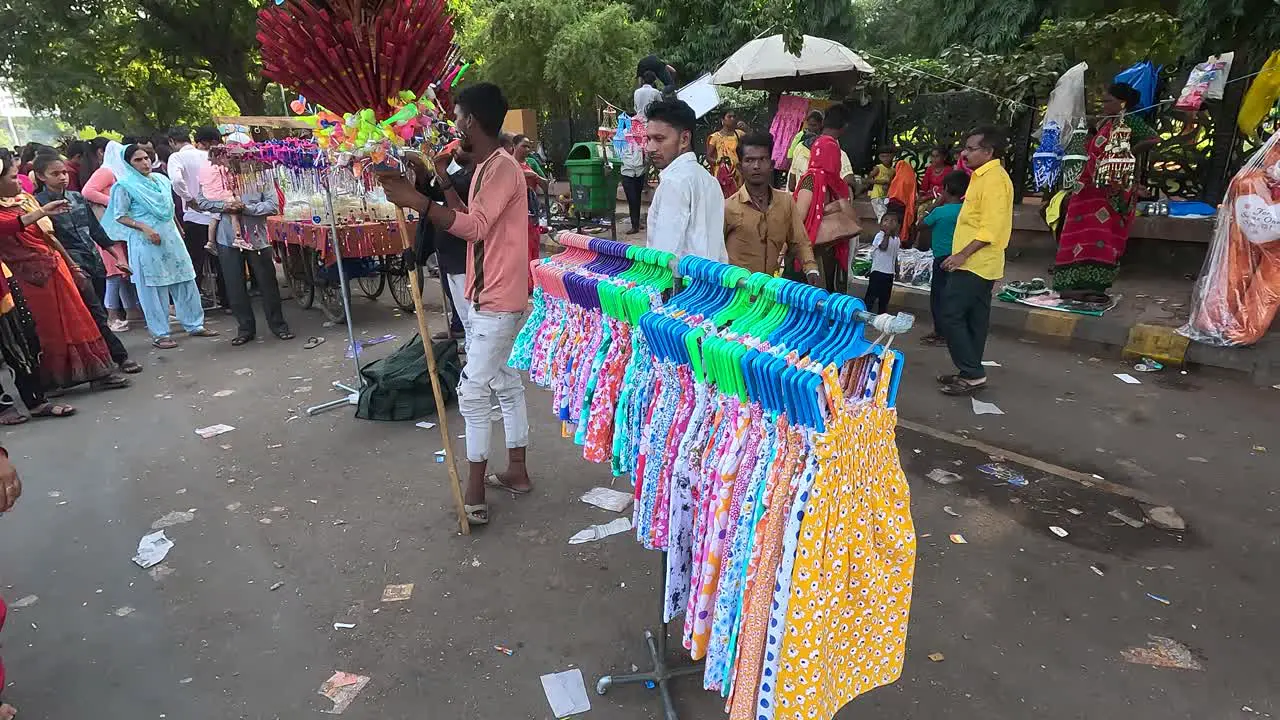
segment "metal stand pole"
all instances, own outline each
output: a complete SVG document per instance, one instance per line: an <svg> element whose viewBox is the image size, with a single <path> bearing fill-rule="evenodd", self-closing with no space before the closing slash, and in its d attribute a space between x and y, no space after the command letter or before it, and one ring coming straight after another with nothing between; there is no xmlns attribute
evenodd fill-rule
<svg viewBox="0 0 1280 720"><path fill-rule="evenodd" d="M668 665L666 656L667 652L668 623L664 620L659 625L659 630L657 636L649 629L644 629L644 639L648 647L653 669L647 672L622 675L605 675L597 681L596 692L604 696L613 685L635 684L642 683L657 687L663 704L663 720L679 720L670 693L669 684L674 678L698 674L704 672L704 662L699 662L693 665L674 667ZM667 553L663 551L661 567L664 579L660 607L665 604L665 578L667 562Z"/></svg>
<svg viewBox="0 0 1280 720"><path fill-rule="evenodd" d="M311 416L342 405L355 405L358 401L359 388L363 388L363 379L360 373L359 348L355 341L348 294L348 290L341 248L337 230L330 181L326 176L325 189L326 207L329 214L329 229L330 239L334 249L340 284L339 291L343 306L345 322L353 358L356 389L335 381L332 386L347 393L345 397L307 408L306 413Z"/></svg>

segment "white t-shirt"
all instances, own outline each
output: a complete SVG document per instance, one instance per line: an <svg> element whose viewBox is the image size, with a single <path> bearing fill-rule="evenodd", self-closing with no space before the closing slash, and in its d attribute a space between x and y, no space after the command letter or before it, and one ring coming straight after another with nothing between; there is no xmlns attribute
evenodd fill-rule
<svg viewBox="0 0 1280 720"><path fill-rule="evenodd" d="M659 173L659 182L648 211L648 247L676 254L678 259L690 254L723 263L728 261L724 238L724 196L719 184L697 161L693 152L685 152Z"/></svg>
<svg viewBox="0 0 1280 720"><path fill-rule="evenodd" d="M895 265L900 246L900 239L897 235L886 238L885 232L879 231L872 242L873 250L871 254L872 262L871 271L886 273L891 275L895 274Z"/></svg>
<svg viewBox="0 0 1280 720"><path fill-rule="evenodd" d="M633 101L634 109L636 114L642 116L646 115L646 110L651 103L661 99L662 95L661 91L650 85L644 85L636 89L633 94Z"/></svg>

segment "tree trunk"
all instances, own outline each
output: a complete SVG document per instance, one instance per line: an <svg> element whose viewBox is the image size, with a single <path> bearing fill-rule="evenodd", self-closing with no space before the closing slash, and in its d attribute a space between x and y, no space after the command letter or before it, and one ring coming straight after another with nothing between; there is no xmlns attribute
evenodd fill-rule
<svg viewBox="0 0 1280 720"><path fill-rule="evenodd" d="M262 115L265 111L265 81L254 81L245 76L238 75L233 77L219 77L219 79L239 108L242 115Z"/></svg>

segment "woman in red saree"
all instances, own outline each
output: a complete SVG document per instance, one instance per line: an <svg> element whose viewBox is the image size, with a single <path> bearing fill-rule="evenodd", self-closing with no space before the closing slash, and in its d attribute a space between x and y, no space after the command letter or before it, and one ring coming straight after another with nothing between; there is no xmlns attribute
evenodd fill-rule
<svg viewBox="0 0 1280 720"><path fill-rule="evenodd" d="M1106 119L1087 145L1087 159L1075 192L1068 201L1055 262L1053 287L1062 297L1075 300L1104 303L1109 301L1108 291L1118 273L1118 264L1125 251L1135 212L1137 197L1135 184L1098 187L1095 182L1097 167L1112 132L1122 117L1132 131L1131 148L1135 155L1155 144L1159 137L1138 115L1126 115L1140 103L1138 91L1126 84L1116 83L1103 93L1102 108Z"/></svg>
<svg viewBox="0 0 1280 720"><path fill-rule="evenodd" d="M19 288L33 317L42 351L39 374L42 385L47 389L70 387L88 382L96 389L110 389L128 386L128 381L114 372L114 362L93 318L81 298L72 264L53 235L52 225L34 198L21 192L17 179L17 162L11 154L0 152L0 226L13 227L12 222L18 219L21 231L0 233L0 260L13 272L12 280ZM32 224L23 221L38 218Z"/></svg>
<svg viewBox="0 0 1280 720"><path fill-rule="evenodd" d="M800 180L794 195L796 211L804 217L804 226L811 243L815 243L814 254L822 271L826 289L833 292L848 289L849 240L844 240L822 245L815 244L823 218L832 203L851 198L850 188L840 175L841 163L841 149L835 138L828 135L822 135L815 139L810 149L810 162L807 170Z"/></svg>

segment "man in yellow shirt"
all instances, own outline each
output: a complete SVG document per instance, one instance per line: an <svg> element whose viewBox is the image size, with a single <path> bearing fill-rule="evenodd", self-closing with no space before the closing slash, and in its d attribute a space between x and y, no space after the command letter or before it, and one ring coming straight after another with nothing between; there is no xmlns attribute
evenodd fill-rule
<svg viewBox="0 0 1280 720"><path fill-rule="evenodd" d="M940 325L958 373L938 377L944 394L955 395L970 394L986 386L986 376L982 361L989 324L992 293L995 281L1003 277L1005 253L1012 232L1013 190L1012 183L1000 160L1007 144L1003 131L991 126L983 126L969 133L963 152L966 166L974 169L957 222L953 238L953 253L941 266L950 274L943 296Z"/></svg>

